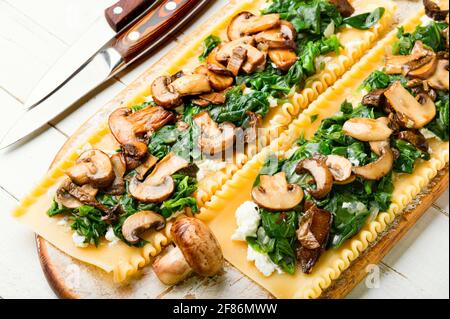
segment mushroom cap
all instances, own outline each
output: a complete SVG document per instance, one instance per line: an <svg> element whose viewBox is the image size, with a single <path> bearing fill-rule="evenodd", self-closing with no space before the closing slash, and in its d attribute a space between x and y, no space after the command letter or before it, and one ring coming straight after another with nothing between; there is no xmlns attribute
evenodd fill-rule
<svg viewBox="0 0 450 319"><path fill-rule="evenodd" d="M326 160L326 164L328 167L335 181L342 182L346 180L351 177L352 171L352 165L350 161L346 158L338 155L328 155Z"/></svg>
<svg viewBox="0 0 450 319"><path fill-rule="evenodd" d="M392 84L384 93L390 105L396 112L396 114L402 118L406 118L407 123L404 125L409 128L414 128L418 129L423 127L432 121L436 114L436 108L434 103L431 98L427 95L422 96L424 101L419 101L405 89L399 81ZM385 138L372 139L375 140L385 140ZM374 135L380 137L374 131Z"/></svg>
<svg viewBox="0 0 450 319"><path fill-rule="evenodd" d="M248 19L254 16L254 14L250 12L246 11L238 13L234 18L233 18L228 26L227 31L227 35L229 40L232 41L240 38L244 35L242 31L243 24L245 24Z"/></svg>
<svg viewBox="0 0 450 319"><path fill-rule="evenodd" d="M195 123L200 129L200 135L198 138L198 145L202 152L206 154L213 155L223 151L233 145L235 138L235 126L231 123L225 122L220 124L220 125L213 121L207 111L203 111L196 115L193 119Z"/></svg>
<svg viewBox="0 0 450 319"><path fill-rule="evenodd" d="M447 60L442 59L438 61L437 66L435 73L431 75L432 76L427 79L428 84L435 89L440 90L449 90L449 61Z"/></svg>
<svg viewBox="0 0 450 319"><path fill-rule="evenodd" d="M215 47L210 53L208 56L206 61L206 65L207 69L214 73L221 75L230 77L233 76L233 73L216 59L216 55L219 49L219 47ZM204 66L203 64L199 67Z"/></svg>
<svg viewBox="0 0 450 319"><path fill-rule="evenodd" d="M392 130L388 126L386 123L385 118L374 119L368 118L351 118L345 122L343 126L343 130L345 134L354 138L358 140L367 142L372 141L386 140L392 134Z"/></svg>
<svg viewBox="0 0 450 319"><path fill-rule="evenodd" d="M99 187L107 187L112 183L115 177L112 164L108 155L101 151L96 149L92 149L83 152L76 161L75 165L67 170L67 174L73 182L79 185L91 184L92 186Z"/></svg>
<svg viewBox="0 0 450 319"><path fill-rule="evenodd" d="M133 244L138 243L140 239L139 235L145 231L153 227L157 230L162 230L165 226L165 220L163 216L152 211L141 211L128 217L124 222L122 226L122 233L124 237L129 243Z"/></svg>
<svg viewBox="0 0 450 319"><path fill-rule="evenodd" d="M222 75L221 73L214 71L210 70L204 65L200 65L200 66L196 68L194 72L198 74L203 74L207 76L210 82L211 87L215 90L218 91L222 91L228 88L233 85L234 79L232 76L226 75Z"/></svg>
<svg viewBox="0 0 450 319"><path fill-rule="evenodd" d="M188 166L189 162L182 158L171 153L169 153L166 157L161 160L155 167L150 175L142 182L135 176L130 180L129 191L132 196L140 201L148 203L156 203L161 202L169 198L172 194L175 188L174 182L171 176L178 171Z"/></svg>
<svg viewBox="0 0 450 319"><path fill-rule="evenodd" d="M244 11L235 16L230 23L227 30L228 39L231 41L238 39L244 36L256 33L276 27L280 24L281 20L279 14L273 14L258 16L246 11Z"/></svg>
<svg viewBox="0 0 450 319"><path fill-rule="evenodd" d="M263 43L267 44L269 49L295 49L296 45L295 43L296 35L296 31L293 25L289 21L282 20L280 26L267 30L261 32L255 35L255 41L258 43Z"/></svg>
<svg viewBox="0 0 450 319"><path fill-rule="evenodd" d="M291 67L291 66L297 62L298 58L294 50L288 49L272 49L267 52L271 61L275 64L277 68L283 71L288 71Z"/></svg>
<svg viewBox="0 0 450 319"><path fill-rule="evenodd" d="M220 272L223 266L224 261L222 251L219 242L209 228L197 218L188 217L176 220L171 227L171 234L176 245L181 251L185 259L194 272L202 276L213 276Z"/></svg>
<svg viewBox="0 0 450 319"><path fill-rule="evenodd" d="M308 189L309 194L315 198L319 199L323 198L331 191L333 183L333 176L330 170L326 164L324 158L312 158L303 160L298 163L295 171L299 174L306 171L313 176L316 185L316 189Z"/></svg>
<svg viewBox="0 0 450 319"><path fill-rule="evenodd" d="M212 90L209 79L206 75L200 74L188 74L190 75L185 75L177 79L170 84L169 87L182 96L197 95L211 92Z"/></svg>
<svg viewBox="0 0 450 319"><path fill-rule="evenodd" d="M300 204L304 196L303 191L299 185L293 184L288 184L285 173L284 172L280 172L272 176L266 175L260 175L260 184L252 189L252 199L261 207L273 211L285 211L293 209Z"/></svg>
<svg viewBox="0 0 450 319"><path fill-rule="evenodd" d="M220 44L215 52L215 58L217 62L221 63L226 64L228 60L232 55L235 48L239 46L246 48L247 48L246 45L252 46L255 42L254 43L254 38L250 36L246 36L232 41Z"/></svg>
<svg viewBox="0 0 450 319"><path fill-rule="evenodd" d="M383 177L387 175L391 170L394 162L394 156L393 152L389 146L389 143L385 143L388 144L381 148L380 153L380 157L375 161L368 164L364 166L358 167L354 167L353 171L355 174L368 180L379 180Z"/></svg>
<svg viewBox="0 0 450 319"><path fill-rule="evenodd" d="M171 77L167 76L160 76L155 79L151 87L153 100L159 105L163 107L174 107L180 105L182 102L180 94L172 87L170 85L172 81Z"/></svg>

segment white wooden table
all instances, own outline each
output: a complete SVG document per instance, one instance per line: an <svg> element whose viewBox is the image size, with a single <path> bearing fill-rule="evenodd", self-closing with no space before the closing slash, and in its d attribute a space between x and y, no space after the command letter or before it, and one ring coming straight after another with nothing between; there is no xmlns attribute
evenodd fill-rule
<svg viewBox="0 0 450 319"><path fill-rule="evenodd" d="M12 151L0 151L0 298L55 298L40 268L33 233L12 219L10 211L44 174L56 153L70 135L89 117L109 99L115 95L162 55L176 44L176 39L150 58L136 65L113 79L71 115L50 123L43 132L25 145ZM98 19L102 17L104 8L114 3L114 0L0 0L0 136L22 108L28 94L53 63ZM448 190L386 257L380 265L380 280L378 288L370 288L363 282L350 294L349 298L449 298L449 197ZM214 11L220 8L227 0L216 0L209 10ZM201 18L176 38L181 38L203 20Z"/></svg>

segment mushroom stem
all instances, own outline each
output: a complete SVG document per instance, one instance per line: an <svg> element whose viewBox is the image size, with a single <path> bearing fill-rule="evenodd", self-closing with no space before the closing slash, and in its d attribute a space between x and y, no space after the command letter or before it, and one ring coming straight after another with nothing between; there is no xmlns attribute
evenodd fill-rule
<svg viewBox="0 0 450 319"><path fill-rule="evenodd" d="M189 265L183 255L182 251L176 246L163 256L157 259L153 264L153 269L155 273L161 282L167 285L174 285L186 279L193 273L193 269Z"/></svg>

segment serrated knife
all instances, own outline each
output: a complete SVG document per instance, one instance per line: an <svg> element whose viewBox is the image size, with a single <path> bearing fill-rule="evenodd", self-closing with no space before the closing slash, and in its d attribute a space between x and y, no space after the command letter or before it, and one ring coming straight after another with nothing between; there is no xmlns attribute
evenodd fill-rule
<svg viewBox="0 0 450 319"><path fill-rule="evenodd" d="M62 57L44 77L33 91L25 104L25 109L1 140L0 150L16 143L37 130L53 119L101 84L171 36L200 11L210 0L122 0L105 11L106 19L110 25L109 29L99 25L105 22L99 22ZM87 52L86 49L98 43L96 52ZM126 24L138 15L138 17L126 26ZM114 30L119 30L124 28L115 35ZM107 40L105 44L105 35Z"/></svg>

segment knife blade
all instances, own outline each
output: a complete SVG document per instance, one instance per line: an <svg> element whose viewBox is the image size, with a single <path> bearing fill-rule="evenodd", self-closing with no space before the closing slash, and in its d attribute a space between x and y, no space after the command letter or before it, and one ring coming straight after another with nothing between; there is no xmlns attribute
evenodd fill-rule
<svg viewBox="0 0 450 319"><path fill-rule="evenodd" d="M177 31L211 0L163 0L133 22L111 39L68 77L42 99L34 104L29 104L25 110L1 140L0 150L16 143L35 131L60 114L78 100L149 51L157 46Z"/></svg>

